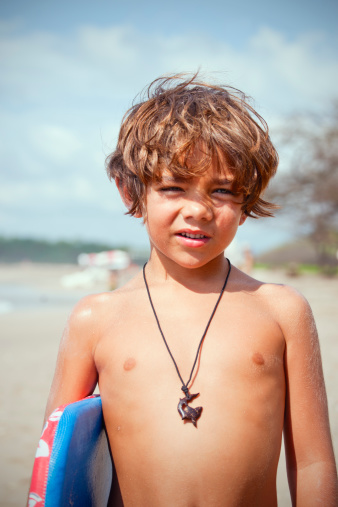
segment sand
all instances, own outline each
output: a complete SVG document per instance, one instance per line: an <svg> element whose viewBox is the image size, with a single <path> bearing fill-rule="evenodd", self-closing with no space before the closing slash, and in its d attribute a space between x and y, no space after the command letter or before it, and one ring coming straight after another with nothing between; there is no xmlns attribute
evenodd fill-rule
<svg viewBox="0 0 338 507"><path fill-rule="evenodd" d="M78 270L75 266L21 264L19 265L0 265L0 313L1 370L2 389L0 395L0 441L1 449L0 506L21 506L25 504L35 452L41 429L45 406L54 369L59 340L66 320L74 304L81 296L91 292L99 292L106 289L104 283L88 289L63 289L59 281L63 275ZM309 275L288 279L282 271L257 271L253 275L262 280L292 284L307 297L313 309L320 335L324 372L327 388L331 425L336 456L338 449L338 317L338 279L327 279L317 276ZM285 469L284 454L282 450L278 478L278 497L280 507L291 506L288 490Z"/></svg>

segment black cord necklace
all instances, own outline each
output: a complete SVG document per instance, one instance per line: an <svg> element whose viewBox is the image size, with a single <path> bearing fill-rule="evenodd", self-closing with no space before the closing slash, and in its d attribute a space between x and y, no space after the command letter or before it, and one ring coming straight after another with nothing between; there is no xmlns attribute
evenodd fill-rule
<svg viewBox="0 0 338 507"><path fill-rule="evenodd" d="M185 419L191 420L196 428L196 420L200 417L203 407L192 408L187 403L195 398L200 394L190 394L188 386L191 380L199 355L202 344L215 313L222 296L227 284L231 270L231 262L227 259L229 267L226 278L208 322L199 344L194 362L188 381L184 383L176 362L167 343L159 322L151 297L145 274L145 268L147 263L144 264L143 269L143 276L149 300L152 309L160 332L166 347L175 366L178 375L182 383L181 389L184 393L185 397L179 400L178 407L178 411L182 418L182 420Z"/></svg>

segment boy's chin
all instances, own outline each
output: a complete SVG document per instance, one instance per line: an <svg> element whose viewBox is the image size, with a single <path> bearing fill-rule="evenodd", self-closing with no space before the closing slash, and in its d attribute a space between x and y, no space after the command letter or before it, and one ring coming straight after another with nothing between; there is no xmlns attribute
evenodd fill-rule
<svg viewBox="0 0 338 507"><path fill-rule="evenodd" d="M190 270L203 268L208 267L214 265L222 265L225 260L224 251L215 256L206 258L207 257L202 258L199 256L194 256L191 254L180 256L169 256L160 252L158 252L155 254L163 264L170 264L173 266L177 266L177 268L181 268Z"/></svg>

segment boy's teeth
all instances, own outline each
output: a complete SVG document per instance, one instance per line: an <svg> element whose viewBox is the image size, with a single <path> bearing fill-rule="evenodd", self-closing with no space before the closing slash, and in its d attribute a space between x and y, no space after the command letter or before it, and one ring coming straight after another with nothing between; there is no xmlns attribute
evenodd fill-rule
<svg viewBox="0 0 338 507"><path fill-rule="evenodd" d="M197 239L204 238L205 236L201 234L194 234L186 233L182 233L183 236L193 239Z"/></svg>

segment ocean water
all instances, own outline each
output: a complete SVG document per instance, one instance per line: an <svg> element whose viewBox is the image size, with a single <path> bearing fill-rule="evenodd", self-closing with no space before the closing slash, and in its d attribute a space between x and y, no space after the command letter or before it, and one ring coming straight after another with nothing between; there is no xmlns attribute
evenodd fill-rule
<svg viewBox="0 0 338 507"><path fill-rule="evenodd" d="M51 291L43 289L34 288L30 286L21 284L12 284L0 283L0 315L8 313L17 310L34 308L39 307L67 306L74 305L78 300L90 291L73 290L69 291L63 289Z"/></svg>

